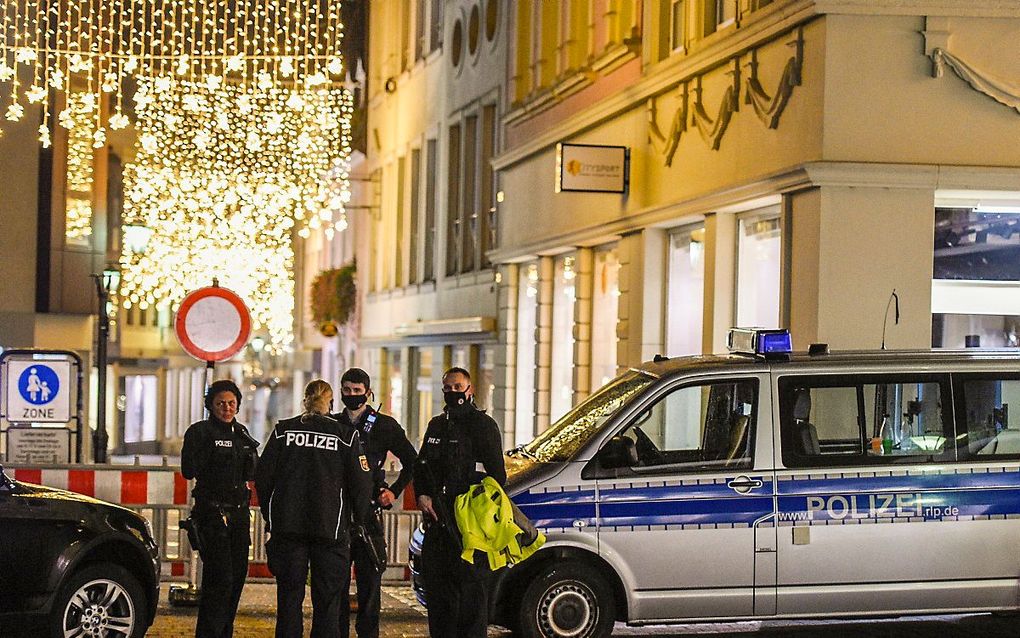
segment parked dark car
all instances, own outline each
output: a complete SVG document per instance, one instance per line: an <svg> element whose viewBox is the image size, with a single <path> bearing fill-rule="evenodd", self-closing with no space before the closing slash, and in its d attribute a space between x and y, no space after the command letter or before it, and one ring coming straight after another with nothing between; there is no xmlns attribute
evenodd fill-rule
<svg viewBox="0 0 1020 638"><path fill-rule="evenodd" d="M152 623L157 608L160 564L158 550L147 521L139 515L125 508L74 493L16 481L8 477L0 466L0 637L28 631L33 636L100 638L142 638Z"/></svg>

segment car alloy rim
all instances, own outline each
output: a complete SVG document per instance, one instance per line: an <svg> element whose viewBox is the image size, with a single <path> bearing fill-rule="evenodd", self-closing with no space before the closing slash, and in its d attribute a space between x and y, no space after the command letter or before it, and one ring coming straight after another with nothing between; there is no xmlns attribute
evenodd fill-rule
<svg viewBox="0 0 1020 638"><path fill-rule="evenodd" d="M593 592L584 584L577 581L565 581L556 584L548 589L542 596L538 611L538 619L540 630L544 636L563 638L580 638L588 635L598 622L598 609Z"/></svg>
<svg viewBox="0 0 1020 638"><path fill-rule="evenodd" d="M115 638L121 636L130 636L133 632L136 619L133 601L122 586L116 582L105 579L96 579L83 584L70 599L64 611L62 619L62 631L65 638Z"/></svg>

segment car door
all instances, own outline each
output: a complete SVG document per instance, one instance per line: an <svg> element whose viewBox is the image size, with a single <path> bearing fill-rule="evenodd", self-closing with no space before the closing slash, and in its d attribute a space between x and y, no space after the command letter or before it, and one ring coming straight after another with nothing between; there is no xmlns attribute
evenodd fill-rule
<svg viewBox="0 0 1020 638"><path fill-rule="evenodd" d="M691 618L743 617L755 615L755 586L765 586L767 596L773 596L775 565L771 460L771 403L766 375L751 374L737 378L710 378L673 384L639 408L638 415L616 432L593 459L590 473L597 475L598 513L597 521L600 553L613 565L625 565L625 580L632 583L630 619L645 621ZM756 568L756 549L763 549L764 561Z"/></svg>
<svg viewBox="0 0 1020 638"><path fill-rule="evenodd" d="M778 537L778 613L791 615L903 613L967 608L975 598L987 597L998 583L980 578L979 573L1012 574L1008 585L1015 597L1017 542L1007 537L1010 521L985 520L990 512L980 503L971 503L970 486L988 485L981 499L1012 498L1007 490L1009 476L955 466L952 400L948 375L904 371L891 373L788 375L778 379L783 469L777 469ZM1002 531L1003 552L989 550L985 532ZM1012 568L994 564L1009 555Z"/></svg>
<svg viewBox="0 0 1020 638"><path fill-rule="evenodd" d="M47 581L53 567L54 545L59 526L71 525L71 520L62 521L55 518L52 500L38 497L32 488L16 483L3 481L0 485L0 613L32 610L42 604L39 595L46 593Z"/></svg>

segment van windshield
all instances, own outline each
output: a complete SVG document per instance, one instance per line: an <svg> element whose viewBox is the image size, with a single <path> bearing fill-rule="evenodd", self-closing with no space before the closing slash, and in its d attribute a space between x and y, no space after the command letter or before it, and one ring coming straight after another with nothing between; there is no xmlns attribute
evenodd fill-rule
<svg viewBox="0 0 1020 638"><path fill-rule="evenodd" d="M548 429L522 448L525 455L541 462L564 462L570 460L583 445L596 433L600 431L604 423L635 395L653 382L655 378L647 373L631 370L611 381L575 407Z"/></svg>

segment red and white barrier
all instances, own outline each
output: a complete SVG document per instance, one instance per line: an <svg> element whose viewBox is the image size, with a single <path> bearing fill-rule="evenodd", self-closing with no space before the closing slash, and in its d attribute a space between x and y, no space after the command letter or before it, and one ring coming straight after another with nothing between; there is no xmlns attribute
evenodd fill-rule
<svg viewBox="0 0 1020 638"><path fill-rule="evenodd" d="M111 467L96 469L92 466L73 466L57 468L32 468L24 467L12 468L13 476L16 480L74 492L117 504L128 505L188 505L188 481L175 468L140 468L132 466L122 469Z"/></svg>

